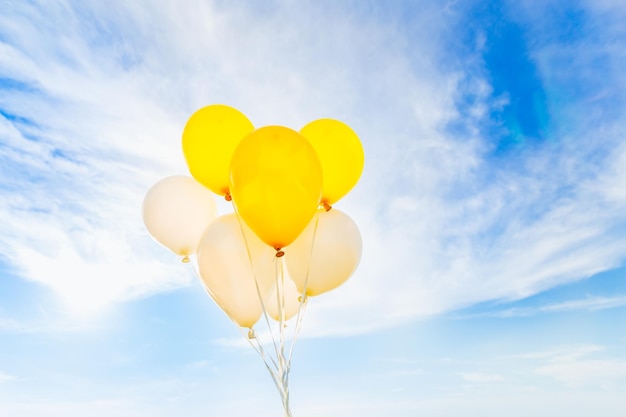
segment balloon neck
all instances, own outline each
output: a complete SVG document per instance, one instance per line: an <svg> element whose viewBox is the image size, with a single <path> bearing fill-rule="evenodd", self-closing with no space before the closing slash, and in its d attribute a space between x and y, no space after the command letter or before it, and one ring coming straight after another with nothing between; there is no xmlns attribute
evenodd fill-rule
<svg viewBox="0 0 626 417"><path fill-rule="evenodd" d="M189 255L186 255L181 259L182 263L189 263L190 261Z"/></svg>
<svg viewBox="0 0 626 417"><path fill-rule="evenodd" d="M284 251L281 250L281 248L277 248L279 247L275 248L276 250L276 257L279 258L284 256L285 255Z"/></svg>
<svg viewBox="0 0 626 417"><path fill-rule="evenodd" d="M322 205L325 211L327 212L331 210L332 208L333 207L326 202L322 202Z"/></svg>
<svg viewBox="0 0 626 417"><path fill-rule="evenodd" d="M231 200L232 202L232 197L228 191L227 190L224 196L225 200L230 202Z"/></svg>
<svg viewBox="0 0 626 417"><path fill-rule="evenodd" d="M248 334L248 338L251 339L255 339L256 337L254 330L251 328L249 328Z"/></svg>

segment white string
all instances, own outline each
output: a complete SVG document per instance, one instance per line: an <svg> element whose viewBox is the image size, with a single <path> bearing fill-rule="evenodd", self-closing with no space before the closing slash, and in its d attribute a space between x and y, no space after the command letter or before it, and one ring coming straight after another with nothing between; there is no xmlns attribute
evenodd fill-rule
<svg viewBox="0 0 626 417"><path fill-rule="evenodd" d="M301 299L297 315L294 333L294 337L291 344L288 359L288 367L290 370L294 347L294 346L300 331L302 321L308 302L308 298L306 292L310 273L311 263L313 255L314 244L318 228L319 222L320 211L318 210L315 215L315 224L310 248L309 257L302 293L300 294Z"/></svg>
<svg viewBox="0 0 626 417"><path fill-rule="evenodd" d="M242 220L236 210L233 202L233 205L244 241L250 266L253 273L258 298L261 305L264 318L272 340L276 356L276 360L271 356L266 355L261 342L251 326L247 338L250 344L260 356L269 372L281 397L286 417L291 417L291 411L289 405L289 400L288 379L289 367L284 354L285 313L284 292L284 277L281 259L275 257L275 276L277 295L277 303L279 307L279 344L277 344L269 317L255 272L247 238L242 225ZM269 358L273 367L267 362Z"/></svg>
<svg viewBox="0 0 626 417"><path fill-rule="evenodd" d="M307 290L315 241L319 223L320 210L316 212L315 225L309 255L309 261L306 272L294 329L294 334L289 349L289 354L285 358L285 343L286 313L284 260L278 256L274 258L275 266L276 301L278 308L278 344L277 342L256 274L247 238L239 215L233 203L233 208L237 218L244 241L248 258L253 275L258 298L262 309L264 319L270 334L276 358L266 353L263 347L263 343L255 332L252 326L244 336L255 351L259 354L271 376L274 383L281 397L286 417L291 417L291 412L289 404L289 391L288 384L294 347L301 328L301 324L308 303ZM243 334L244 329L238 325ZM205 287L210 294L209 289Z"/></svg>

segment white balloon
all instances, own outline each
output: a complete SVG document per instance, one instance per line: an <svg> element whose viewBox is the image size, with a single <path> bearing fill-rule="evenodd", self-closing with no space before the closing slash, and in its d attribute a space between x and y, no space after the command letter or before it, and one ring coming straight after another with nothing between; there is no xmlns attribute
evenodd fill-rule
<svg viewBox="0 0 626 417"><path fill-rule="evenodd" d="M262 314L263 308L260 301L259 292L264 299L276 281L275 276L276 264L276 251L258 238L243 221L239 222L235 213L219 217L207 228L198 245L197 256L198 272L206 289L217 304L229 317L243 327L252 327Z"/></svg>
<svg viewBox="0 0 626 417"><path fill-rule="evenodd" d="M289 320L297 314L300 308L302 293L298 291L298 289L295 283L290 277L286 268L283 269L284 275L283 280L278 279L268 294L264 299L264 304L267 314L276 321L280 321L281 315L281 307L284 307L284 320Z"/></svg>
<svg viewBox="0 0 626 417"><path fill-rule="evenodd" d="M145 226L154 239L178 255L186 257L195 252L198 243L205 229L214 220L216 213L216 206L214 197L211 191L189 176L172 176L164 179L155 184L147 193L143 202L142 213Z"/></svg>
<svg viewBox="0 0 626 417"><path fill-rule="evenodd" d="M318 295L331 290L342 284L352 275L359 263L362 250L362 242L360 232L354 222L348 215L334 208L329 211L320 209L304 231L292 244L285 248L285 257L289 273L301 293L306 288L306 294L310 296Z"/></svg>

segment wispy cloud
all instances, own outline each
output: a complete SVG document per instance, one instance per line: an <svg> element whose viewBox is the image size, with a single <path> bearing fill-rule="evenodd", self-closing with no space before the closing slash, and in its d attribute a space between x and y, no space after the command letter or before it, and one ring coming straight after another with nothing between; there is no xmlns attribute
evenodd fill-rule
<svg viewBox="0 0 626 417"><path fill-rule="evenodd" d="M12 381L16 379L16 377L12 375L6 373L0 372L0 384Z"/></svg>
<svg viewBox="0 0 626 417"><path fill-rule="evenodd" d="M501 367L511 370L510 376L519 382L546 388L546 377L559 383L561 387L570 388L613 389L624 387L626 380L626 362L620 350L611 349L607 346L594 344L585 345L557 346L546 350L507 355L494 358Z"/></svg>
<svg viewBox="0 0 626 417"><path fill-rule="evenodd" d="M604 346L593 344L588 344L586 345L560 347L556 347L552 349L505 356L504 359L569 359L574 360L595 353L601 352L605 350Z"/></svg>
<svg viewBox="0 0 626 417"><path fill-rule="evenodd" d="M471 372L467 373L460 373L460 375L465 381L477 383L482 383L497 382L502 381L506 378L498 374L492 374L477 372Z"/></svg>
<svg viewBox="0 0 626 417"><path fill-rule="evenodd" d="M79 333L101 328L101 324L94 323L92 315L87 314L83 311L81 317L76 317L71 310L69 315L51 315L47 317L36 319L22 320L6 317L0 317L0 334L52 334ZM95 310L90 313L96 314Z"/></svg>
<svg viewBox="0 0 626 417"><path fill-rule="evenodd" d="M591 356L600 349L584 349L571 352L563 352L548 357L544 359L545 363L535 369L535 372L540 375L549 377L569 387L577 388L584 387L592 387L606 389L612 389L618 387L623 387L626 380L626 360L619 358L595 357Z"/></svg>
<svg viewBox="0 0 626 417"><path fill-rule="evenodd" d="M557 361L540 367L535 370L538 374L550 377L570 387L578 388L581 387L589 387L612 388L618 383L626 380L626 361L621 360L603 360L585 359L587 360L565 361Z"/></svg>
<svg viewBox="0 0 626 417"><path fill-rule="evenodd" d="M0 318L0 331L7 330L15 330L21 328L20 323L16 320L8 318Z"/></svg>
<svg viewBox="0 0 626 417"><path fill-rule="evenodd" d="M557 120L552 141L525 149L505 164L493 159L490 140L480 130L492 107L506 105L493 95L477 49L453 57L447 46L453 35L444 28L459 25L458 6L424 3L418 26L406 21L404 15L374 14L362 20L340 5L283 5L272 10L197 1L184 4L113 1L104 5L31 2L1 12L0 72L14 87L0 99L1 173L0 217L10 220L0 235L0 253L23 277L48 285L82 310L187 285L193 276L148 238L141 224L140 207L144 192L161 177L186 171L180 149L180 134L187 117L200 106L220 101L240 108L256 124L283 124L297 128L318 117L335 117L349 123L363 139L367 161L361 184L339 205L359 223L365 242L363 262L354 278L338 290L311 303L303 333L320 336L360 333L491 299L518 299L571 280L581 279L621 264L626 256L626 244L619 232L626 223L626 148L617 145L624 138L617 119L599 119L564 130L568 120ZM540 58L560 43L552 38L531 51L547 81L562 79L554 66ZM603 74L582 74L576 82L600 77L608 84L623 77L609 65L599 69ZM571 105L567 113L586 121L586 107ZM466 126L461 134L449 131L452 124ZM320 31L316 18L326 21L325 31ZM600 51L612 63L612 50ZM458 105L469 94L474 101Z"/></svg>
<svg viewBox="0 0 626 417"><path fill-rule="evenodd" d="M622 307L626 305L626 296L620 296L606 297L598 296L589 296L582 299L571 300L543 305L530 307L519 307L509 308L481 313L462 315L461 318L490 317L506 318L523 317L528 317L540 314L580 311L586 311L590 312L602 310Z"/></svg>

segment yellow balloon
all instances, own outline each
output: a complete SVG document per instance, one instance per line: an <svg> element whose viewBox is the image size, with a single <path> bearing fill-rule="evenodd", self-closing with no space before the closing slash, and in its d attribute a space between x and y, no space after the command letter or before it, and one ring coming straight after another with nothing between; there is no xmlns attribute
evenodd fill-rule
<svg viewBox="0 0 626 417"><path fill-rule="evenodd" d="M322 170L316 152L307 140L294 130L279 126L268 126L256 130L242 140L233 154L230 170L230 190L236 210L242 218L261 240L278 250L293 242L306 226L315 213L321 197L322 181Z"/></svg>
<svg viewBox="0 0 626 417"><path fill-rule="evenodd" d="M300 133L310 142L316 151L322 165L323 179L322 203L332 205L350 191L358 181L362 172L364 163L364 153L362 145L356 133L347 125L339 121L331 119L320 119L311 122L301 129Z"/></svg>
<svg viewBox="0 0 626 417"><path fill-rule="evenodd" d="M183 132L182 141L183 151L191 174L196 180L210 189L218 195L226 195L230 192L228 188L229 180L229 168L232 155L239 142L249 133L253 131L254 127L244 114L233 108L225 105L211 105L202 108L195 112L187 122Z"/></svg>

